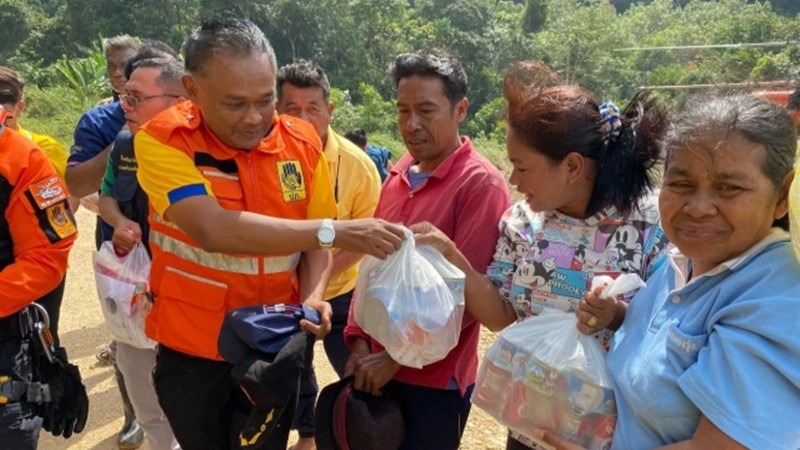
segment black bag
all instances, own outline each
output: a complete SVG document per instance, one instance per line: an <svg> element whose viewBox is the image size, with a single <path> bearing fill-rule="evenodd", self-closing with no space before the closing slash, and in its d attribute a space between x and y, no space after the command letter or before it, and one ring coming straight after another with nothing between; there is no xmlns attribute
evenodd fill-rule
<svg viewBox="0 0 800 450"><path fill-rule="evenodd" d="M237 381L253 405L252 409L239 435L241 448L248 450L282 450L286 447L298 397L298 390L301 374L312 358L314 336L306 332L299 332L292 336L288 343L273 357L259 352L251 351L232 369L232 377Z"/></svg>

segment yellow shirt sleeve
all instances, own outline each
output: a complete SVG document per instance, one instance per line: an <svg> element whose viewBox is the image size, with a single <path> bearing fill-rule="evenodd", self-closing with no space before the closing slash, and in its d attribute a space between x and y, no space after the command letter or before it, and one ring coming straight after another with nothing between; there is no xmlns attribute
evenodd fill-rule
<svg viewBox="0 0 800 450"><path fill-rule="evenodd" d="M791 240L796 257L800 262L800 165L795 170L795 176L790 188L789 199L789 210L790 228Z"/></svg>
<svg viewBox="0 0 800 450"><path fill-rule="evenodd" d="M349 219L372 218L376 209L379 200L381 189L381 184L380 177L374 164L364 152L364 158L353 158L349 163L355 167L346 173L358 174L357 179L350 183L347 190L349 195L345 200L340 196L339 215L339 219ZM342 162L346 161L343 157ZM363 150L359 149L357 150L363 152Z"/></svg>
<svg viewBox="0 0 800 450"><path fill-rule="evenodd" d="M64 180L68 155L66 149L53 138L49 136L33 133L28 131L20 130L22 135L28 134L33 142L43 150L48 159L54 166L59 177Z"/></svg>
<svg viewBox="0 0 800 450"><path fill-rule="evenodd" d="M313 171L313 182L311 187L307 217L309 219L337 218L337 213L336 204L334 198L327 162L323 154L321 155Z"/></svg>
<svg viewBox="0 0 800 450"><path fill-rule="evenodd" d="M170 206L185 198L200 195L213 195L209 182L196 167L191 159L186 153L162 143L149 134L145 130L141 130L135 135L134 148L138 166L137 178L142 188L147 195L156 212L162 216Z"/></svg>

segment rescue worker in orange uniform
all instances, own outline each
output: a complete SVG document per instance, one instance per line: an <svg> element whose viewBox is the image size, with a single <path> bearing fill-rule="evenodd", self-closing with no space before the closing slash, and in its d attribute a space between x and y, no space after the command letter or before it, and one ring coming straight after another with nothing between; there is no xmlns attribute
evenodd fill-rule
<svg viewBox="0 0 800 450"><path fill-rule="evenodd" d="M3 219L0 223L0 447L23 450L36 448L42 420L38 415L45 400L38 373L39 364L33 349L35 339L27 321L29 305L35 301L49 311L60 302L63 289L58 289L66 273L68 254L77 236L77 228L68 204L68 192L61 179L43 151L32 142L5 125L7 111L0 105L0 211Z"/></svg>
<svg viewBox="0 0 800 450"><path fill-rule="evenodd" d="M49 136L35 133L23 128L20 120L24 113L26 108L24 97L24 83L17 73L5 66L0 66L0 103L4 108L7 114L4 125L13 130L23 137L28 139L43 151L56 170L58 176L63 180L67 157L67 150L53 138ZM60 303L47 306L50 312L51 328L56 340L58 339L58 328L60 316ZM54 292L50 297L53 302L60 302L65 286L65 278L57 288L62 294ZM71 206L78 206L78 198L72 198L70 202Z"/></svg>
<svg viewBox="0 0 800 450"><path fill-rule="evenodd" d="M398 249L403 239L401 229L384 221L369 219L337 222L332 187L320 141L313 127L302 120L275 116L276 61L274 52L263 33L250 21L227 19L207 23L195 30L184 45L186 76L182 79L190 100L158 114L136 134L134 148L139 167L137 177L151 204L150 243L152 252L151 285L154 301L146 326L147 335L160 343L154 375L159 402L183 450L240 448L238 436L251 405L230 377L231 365L222 361L217 349L217 338L227 310L260 304L303 303L320 311L321 325L303 322L303 328L322 338L330 329L331 308L323 299L331 268L330 247L384 257ZM287 380L286 389L297 389L297 380Z"/></svg>

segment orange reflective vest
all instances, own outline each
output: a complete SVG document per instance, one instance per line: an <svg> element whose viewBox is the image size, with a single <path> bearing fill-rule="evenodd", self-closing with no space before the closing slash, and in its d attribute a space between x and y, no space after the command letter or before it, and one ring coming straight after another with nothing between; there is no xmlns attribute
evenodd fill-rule
<svg viewBox="0 0 800 450"><path fill-rule="evenodd" d="M301 253L267 256L207 252L182 231L159 215L153 206L154 200L151 196L150 243L152 251L151 286L154 296L154 304L146 323L146 334L161 344L188 354L210 359L221 359L217 349L217 338L226 312L230 309L261 304L299 303L299 289L295 272ZM221 206L226 209L248 211L275 217L298 219L316 218L320 216L335 217L335 206L331 197L330 208L322 212L311 211L312 185L318 181L327 184L326 192L330 191L330 179L315 180L315 170L320 163L323 171L327 170L318 139L312 126L296 120L276 118L271 133L261 141L260 146L248 152L232 149L221 142L203 125L200 112L190 101L161 113L148 123L140 133L146 133L164 147L141 148L138 135L136 142L136 155L149 151L177 151L185 153L205 180ZM139 176L147 169L140 159Z"/></svg>

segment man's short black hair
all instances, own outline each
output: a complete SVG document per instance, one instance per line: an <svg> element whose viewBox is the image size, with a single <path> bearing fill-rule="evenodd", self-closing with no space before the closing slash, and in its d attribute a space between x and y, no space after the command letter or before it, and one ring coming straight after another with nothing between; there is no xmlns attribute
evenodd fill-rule
<svg viewBox="0 0 800 450"><path fill-rule="evenodd" d="M352 142L359 147L364 148L367 144L367 135L365 131L361 128L354 128L343 136Z"/></svg>
<svg viewBox="0 0 800 450"><path fill-rule="evenodd" d="M186 70L191 73L200 73L207 62L215 55L222 54L233 56L240 56L263 55L267 56L274 71L278 70L274 50L263 33L253 22L243 19L227 18L204 22L201 26L194 30L183 46Z"/></svg>
<svg viewBox="0 0 800 450"><path fill-rule="evenodd" d="M144 45L139 49L135 55L126 61L125 74L125 78L129 79L137 62L148 59L165 59L177 61L178 59L178 53L167 44L161 41L155 40L146 40Z"/></svg>
<svg viewBox="0 0 800 450"><path fill-rule="evenodd" d="M156 84L163 88L166 93L174 95L183 95L184 90L181 79L185 72L183 65L175 59L169 58L150 58L139 60L133 65L131 73L137 69L144 68L154 68L159 70L161 74L155 79Z"/></svg>
<svg viewBox="0 0 800 450"><path fill-rule="evenodd" d="M286 83L299 88L317 87L322 89L324 98L326 102L329 100L330 92L330 85L326 75L322 68L314 62L303 59L299 59L293 63L284 66L280 68L277 74L277 90L279 101L282 95L282 87Z"/></svg>
<svg viewBox="0 0 800 450"><path fill-rule="evenodd" d="M459 60L445 52L435 49L424 49L416 52L400 54L395 60L389 71L397 87L401 79L415 75L425 77L438 77L442 79L446 95L453 106L459 101L466 97L468 89L468 78Z"/></svg>

